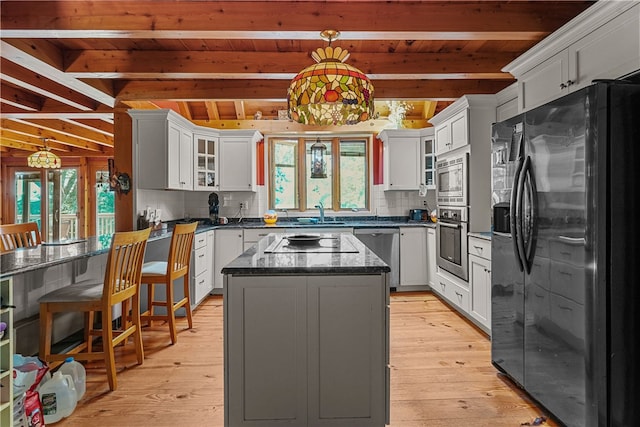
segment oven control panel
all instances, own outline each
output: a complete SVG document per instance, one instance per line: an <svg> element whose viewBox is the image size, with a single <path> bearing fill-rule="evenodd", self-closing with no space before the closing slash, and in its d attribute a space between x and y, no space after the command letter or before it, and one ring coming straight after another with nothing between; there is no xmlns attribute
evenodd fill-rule
<svg viewBox="0 0 640 427"><path fill-rule="evenodd" d="M439 212L438 219L442 221L451 222L467 222L467 212L466 208L449 208L439 207Z"/></svg>

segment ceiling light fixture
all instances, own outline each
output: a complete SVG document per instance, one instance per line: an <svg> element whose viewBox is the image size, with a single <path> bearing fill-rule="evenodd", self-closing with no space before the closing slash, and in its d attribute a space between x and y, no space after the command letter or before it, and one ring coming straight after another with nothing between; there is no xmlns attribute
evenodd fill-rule
<svg viewBox="0 0 640 427"><path fill-rule="evenodd" d="M289 117L294 121L305 124L326 125L345 125L355 124L373 118L374 112L374 88L368 77L358 69L345 63L349 56L349 52L341 47L332 48L331 42L339 37L340 32L336 30L325 30L320 33L321 38L329 42L328 47L316 49L311 55L317 63L302 70L292 80L288 90L288 107Z"/></svg>
<svg viewBox="0 0 640 427"><path fill-rule="evenodd" d="M61 160L56 154L52 153L46 145L46 138L41 138L43 142L43 146L41 150L31 154L28 157L28 166L38 168L61 168Z"/></svg>

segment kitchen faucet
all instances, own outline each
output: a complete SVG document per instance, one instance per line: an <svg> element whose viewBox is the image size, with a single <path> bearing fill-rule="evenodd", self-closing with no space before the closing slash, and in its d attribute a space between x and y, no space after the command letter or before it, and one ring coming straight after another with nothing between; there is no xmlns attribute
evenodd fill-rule
<svg viewBox="0 0 640 427"><path fill-rule="evenodd" d="M319 202L316 206L315 204L315 208L318 208L320 212L320 223L324 223L324 206L322 202Z"/></svg>

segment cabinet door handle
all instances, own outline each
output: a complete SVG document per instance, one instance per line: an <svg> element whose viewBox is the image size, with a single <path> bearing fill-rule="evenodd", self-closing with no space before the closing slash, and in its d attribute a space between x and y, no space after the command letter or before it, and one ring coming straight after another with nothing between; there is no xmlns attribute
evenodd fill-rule
<svg viewBox="0 0 640 427"><path fill-rule="evenodd" d="M567 86L570 86L574 84L575 82L572 80L568 80L567 82Z"/></svg>
<svg viewBox="0 0 640 427"><path fill-rule="evenodd" d="M565 83L561 83L560 85L560 89L564 89L568 87L567 86Z"/></svg>

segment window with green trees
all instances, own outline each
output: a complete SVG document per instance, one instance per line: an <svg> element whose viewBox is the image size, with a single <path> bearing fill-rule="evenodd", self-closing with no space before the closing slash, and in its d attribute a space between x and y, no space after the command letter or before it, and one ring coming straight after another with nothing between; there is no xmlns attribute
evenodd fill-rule
<svg viewBox="0 0 640 427"><path fill-rule="evenodd" d="M274 138L270 139L271 185L269 205L271 209L297 209L301 211L312 209L321 202L326 209L340 210L369 209L368 139L364 138L336 137L317 139L297 138ZM326 177L311 177L311 146L317 141L325 145L324 158Z"/></svg>

